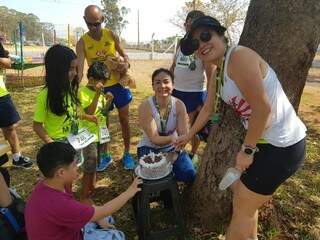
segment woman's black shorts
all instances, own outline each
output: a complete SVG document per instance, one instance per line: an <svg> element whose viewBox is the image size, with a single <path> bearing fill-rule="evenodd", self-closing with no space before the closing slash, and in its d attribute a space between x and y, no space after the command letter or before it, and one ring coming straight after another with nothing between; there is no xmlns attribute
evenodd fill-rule
<svg viewBox="0 0 320 240"><path fill-rule="evenodd" d="M253 162L247 170L242 174L241 179L242 183L250 190L256 193L264 195L272 195L281 184L288 178L296 172L305 158L306 148L306 143L305 139L303 139L296 144L286 147L277 147L270 144L258 144L259 152L255 153Z"/></svg>

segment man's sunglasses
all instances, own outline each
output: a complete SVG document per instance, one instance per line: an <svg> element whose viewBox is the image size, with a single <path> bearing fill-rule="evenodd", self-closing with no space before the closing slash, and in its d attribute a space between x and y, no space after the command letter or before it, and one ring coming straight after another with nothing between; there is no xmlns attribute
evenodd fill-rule
<svg viewBox="0 0 320 240"><path fill-rule="evenodd" d="M87 21L84 22L88 25L86 26L90 26L99 27L102 23L103 22L99 22L91 23Z"/></svg>
<svg viewBox="0 0 320 240"><path fill-rule="evenodd" d="M195 52L199 47L200 45L200 41L201 41L205 43L210 41L212 37L212 34L208 31L204 31L200 33L199 39L192 39L191 42L192 48Z"/></svg>

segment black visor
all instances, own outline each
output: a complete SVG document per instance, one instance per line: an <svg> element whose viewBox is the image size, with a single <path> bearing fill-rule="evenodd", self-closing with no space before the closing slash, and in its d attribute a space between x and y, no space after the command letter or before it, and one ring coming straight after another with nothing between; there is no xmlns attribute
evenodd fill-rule
<svg viewBox="0 0 320 240"><path fill-rule="evenodd" d="M223 35L226 30L226 28L220 24L220 22L214 18L209 16L204 16L198 18L192 23L190 32L187 32L183 38L180 42L180 46L181 50L182 53L187 56L193 54L195 50L199 48L198 43L197 43L193 40L192 33L197 29L200 27L206 27L212 29L218 33L219 35Z"/></svg>

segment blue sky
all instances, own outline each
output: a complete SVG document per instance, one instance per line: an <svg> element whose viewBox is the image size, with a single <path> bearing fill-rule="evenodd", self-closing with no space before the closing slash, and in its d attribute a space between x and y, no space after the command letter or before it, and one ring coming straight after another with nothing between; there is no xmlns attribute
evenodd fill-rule
<svg viewBox="0 0 320 240"><path fill-rule="evenodd" d="M180 10L184 3L184 0L121 0L121 5L122 5L130 9L127 19L129 23L123 32L122 37L131 42L137 41L137 14L138 8L140 13L140 41L149 41L153 32L155 33L155 39L162 39L177 34L181 33L178 28L169 23L169 19L176 14L177 11ZM100 0L0 0L0 4L24 13L32 13L36 15L40 18L40 21L49 22L56 24L70 24L73 26L80 26L86 29L85 25L82 18L84 9L87 5L92 4L100 5Z"/></svg>

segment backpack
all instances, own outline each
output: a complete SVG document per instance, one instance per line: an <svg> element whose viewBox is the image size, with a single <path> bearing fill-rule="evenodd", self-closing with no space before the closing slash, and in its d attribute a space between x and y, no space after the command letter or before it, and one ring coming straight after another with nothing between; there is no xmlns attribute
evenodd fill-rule
<svg viewBox="0 0 320 240"><path fill-rule="evenodd" d="M13 190L9 190L13 198L13 201L11 205L5 208L0 208L0 239L7 240L27 240L27 236L25 230L24 211L25 207L25 203Z"/></svg>

